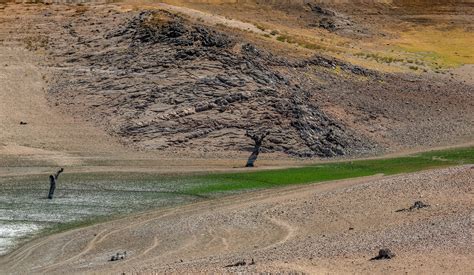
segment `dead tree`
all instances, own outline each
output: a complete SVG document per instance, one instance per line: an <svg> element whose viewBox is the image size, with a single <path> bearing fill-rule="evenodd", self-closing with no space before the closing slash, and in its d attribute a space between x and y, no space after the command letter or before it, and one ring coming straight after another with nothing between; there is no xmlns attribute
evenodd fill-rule
<svg viewBox="0 0 474 275"><path fill-rule="evenodd" d="M254 163L259 155L261 146L264 139L269 133L269 131L267 131L263 133L251 133L250 131L246 131L246 136L251 138L254 142L254 149L253 147L252 153L248 159L246 166L247 167L254 167Z"/></svg>
<svg viewBox="0 0 474 275"><path fill-rule="evenodd" d="M56 172L56 173L49 176L50 186L48 197L48 199L52 199L53 197L56 186L56 182L59 176L64 170L62 167L61 169Z"/></svg>

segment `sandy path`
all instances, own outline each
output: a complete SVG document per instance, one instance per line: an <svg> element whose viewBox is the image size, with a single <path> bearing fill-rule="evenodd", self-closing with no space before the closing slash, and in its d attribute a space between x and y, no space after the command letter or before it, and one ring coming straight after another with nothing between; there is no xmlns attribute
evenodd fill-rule
<svg viewBox="0 0 474 275"><path fill-rule="evenodd" d="M474 175L473 165L390 177L375 177L322 184L262 191L174 208L138 214L127 218L55 235L33 241L0 260L6 271L15 273L20 272L60 273L66 269L72 272L100 273L168 271L178 272L191 271L219 272L230 271L295 271L315 273L331 272L401 272L406 269L415 272L466 272L474 267L468 258L472 256L470 218L473 205L468 191ZM377 262L368 261L380 247L390 247L398 255L394 260ZM420 198L432 207L411 212L395 212L395 210L407 207ZM120 262L108 262L109 257L119 251L127 251L128 258ZM248 263L253 257L257 265L229 268L223 266L245 259Z"/></svg>

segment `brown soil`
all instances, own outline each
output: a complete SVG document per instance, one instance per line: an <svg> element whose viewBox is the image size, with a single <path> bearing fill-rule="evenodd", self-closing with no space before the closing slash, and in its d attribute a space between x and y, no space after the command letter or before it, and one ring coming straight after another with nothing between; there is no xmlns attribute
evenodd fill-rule
<svg viewBox="0 0 474 275"><path fill-rule="evenodd" d="M69 116L64 115L50 105L46 99L46 92L47 84L44 78L46 68L39 68L36 56L26 50L14 45L1 46L0 57L0 77L2 85L2 91L0 95L0 115L1 119L0 130L0 152L11 155L43 155L47 158L62 157L67 158L67 152L102 152L112 150L119 147L107 134L92 126L82 122L77 122ZM27 123L22 126L21 122Z"/></svg>
<svg viewBox="0 0 474 275"><path fill-rule="evenodd" d="M67 232L36 240L0 260L5 271L19 273L61 273L65 270L75 273L206 272L275 272L338 273L449 273L454 274L469 273L474 267L471 259L473 255L472 244L471 212L473 205L470 192L474 169L473 165L385 178L376 177L293 188L263 191L171 209L150 212L107 223ZM389 248L396 256L389 260L369 261L383 248ZM401 213L396 210L408 207L420 200L431 206ZM127 251L127 257L121 261L109 262L110 256ZM224 267L243 260L247 262L246 266ZM248 265L253 258L256 265Z"/></svg>

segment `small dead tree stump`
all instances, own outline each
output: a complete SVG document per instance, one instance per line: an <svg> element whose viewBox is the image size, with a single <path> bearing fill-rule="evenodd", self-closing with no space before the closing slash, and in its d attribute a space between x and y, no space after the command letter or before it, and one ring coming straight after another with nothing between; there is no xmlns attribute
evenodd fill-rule
<svg viewBox="0 0 474 275"><path fill-rule="evenodd" d="M56 183L59 176L64 170L62 167L61 169L56 172L56 173L49 176L50 186L48 197L48 199L53 199L54 192L56 187Z"/></svg>
<svg viewBox="0 0 474 275"><path fill-rule="evenodd" d="M254 147L252 151L252 153L248 159L246 165L246 167L254 167L254 164L258 157L262 143L265 137L269 135L270 131L267 131L263 133L251 133L250 131L246 131L246 136L251 138L254 142Z"/></svg>
<svg viewBox="0 0 474 275"><path fill-rule="evenodd" d="M390 249L380 249L378 255L370 259L371 261L375 260L379 260L390 259L396 256L395 255Z"/></svg>

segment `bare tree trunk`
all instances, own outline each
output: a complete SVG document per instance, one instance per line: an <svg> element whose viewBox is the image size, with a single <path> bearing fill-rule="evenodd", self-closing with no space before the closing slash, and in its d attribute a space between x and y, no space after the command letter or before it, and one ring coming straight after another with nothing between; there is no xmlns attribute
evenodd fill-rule
<svg viewBox="0 0 474 275"><path fill-rule="evenodd" d="M251 155L250 156L247 161L246 167L254 167L254 163L257 159L260 149L260 147L255 146L253 150Z"/></svg>
<svg viewBox="0 0 474 275"><path fill-rule="evenodd" d="M255 143L254 147L250 156L247 161L246 167L254 167L254 164L257 159L260 152L260 149L262 145L263 140L269 133L270 132L266 132L261 134L251 134L248 130L246 133L246 136L250 137Z"/></svg>
<svg viewBox="0 0 474 275"><path fill-rule="evenodd" d="M48 199L53 199L54 192L56 187L56 182L59 176L64 170L62 167L60 170L53 175L50 175L49 178L50 184L50 188L48 196Z"/></svg>
<svg viewBox="0 0 474 275"><path fill-rule="evenodd" d="M53 199L54 192L56 187L56 180L54 176L52 175L50 175L49 178L50 183L50 187L48 197L48 199Z"/></svg>

